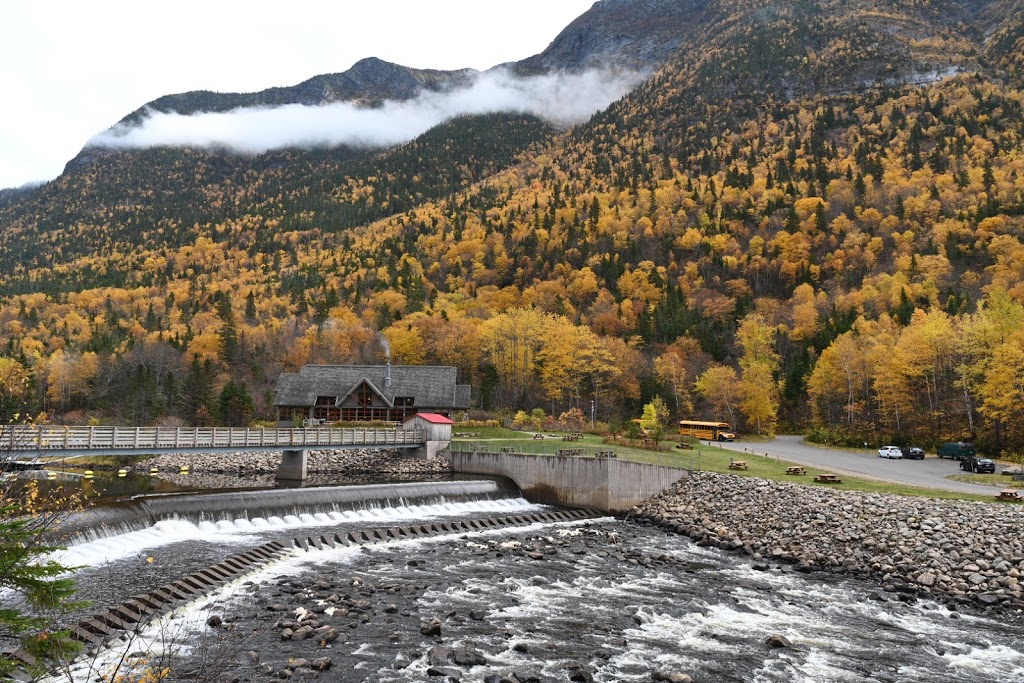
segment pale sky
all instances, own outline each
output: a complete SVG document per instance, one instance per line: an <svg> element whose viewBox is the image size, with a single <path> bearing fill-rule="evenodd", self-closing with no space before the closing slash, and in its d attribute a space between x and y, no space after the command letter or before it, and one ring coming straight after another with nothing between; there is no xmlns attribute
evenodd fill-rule
<svg viewBox="0 0 1024 683"><path fill-rule="evenodd" d="M416 68L453 69L468 67L483 70L500 63L522 59L542 51L565 26L591 6L595 0L307 0L230 2L221 0L4 0L0 5L0 90L5 98L0 113L0 188L54 179L88 140L142 105L163 95L195 90L246 92L296 84L317 74L342 72L360 59L371 56Z"/></svg>

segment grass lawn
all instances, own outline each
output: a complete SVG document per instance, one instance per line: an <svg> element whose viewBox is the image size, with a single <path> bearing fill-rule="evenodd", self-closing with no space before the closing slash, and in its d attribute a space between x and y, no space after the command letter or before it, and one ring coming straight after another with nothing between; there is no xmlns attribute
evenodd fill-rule
<svg viewBox="0 0 1024 683"><path fill-rule="evenodd" d="M1012 477L1001 474L982 474L965 473L950 475L946 478L957 481L1000 488L1024 488L1024 482L1015 482Z"/></svg>
<svg viewBox="0 0 1024 683"><path fill-rule="evenodd" d="M616 443L605 443L601 437L586 433L581 441L563 441L563 433L545 432L544 440L535 440L531 433L499 428L473 428L474 437L455 437L453 447L465 447L474 442L482 442L484 449L496 451L500 448L511 448L520 453L552 455L563 449L584 449L586 455L601 450L613 450L620 459L704 471L720 472L837 489L937 498L994 502L990 496L911 486L890 482L841 474L842 484L822 484L812 481L816 475L831 471L806 466L806 475L786 475L786 469L795 464L784 460L741 453L701 444L687 437L661 441L661 451L642 448L638 442L631 444L622 436ZM746 460L748 470L729 470L729 463L735 460ZM674 447L681 442L692 444L694 450L682 450ZM1002 476L998 475L971 475L976 476Z"/></svg>

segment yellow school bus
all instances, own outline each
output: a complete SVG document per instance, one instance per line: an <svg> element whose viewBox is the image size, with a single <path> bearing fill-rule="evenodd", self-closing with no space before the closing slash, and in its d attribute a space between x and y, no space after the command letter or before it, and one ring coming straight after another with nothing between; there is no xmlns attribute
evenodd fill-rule
<svg viewBox="0 0 1024 683"><path fill-rule="evenodd" d="M729 423L722 422L714 422L682 420L679 424L679 431L680 435L693 437L698 439L712 441L734 441L735 435L731 430Z"/></svg>

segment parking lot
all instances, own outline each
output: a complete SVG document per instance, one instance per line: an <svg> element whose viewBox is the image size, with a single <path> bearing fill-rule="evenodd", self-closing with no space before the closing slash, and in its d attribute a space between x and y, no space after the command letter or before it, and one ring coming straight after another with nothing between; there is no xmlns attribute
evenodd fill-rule
<svg viewBox="0 0 1024 683"><path fill-rule="evenodd" d="M973 484L946 479L949 475L963 473L956 460L940 459L931 454L923 460L886 459L878 457L874 450L869 453L819 447L803 441L803 436L778 436L771 442L746 442L739 440L732 443L715 444L728 449L773 457L803 465L833 470L850 474L916 486L962 492L992 495L998 491L996 487ZM1007 477L1007 484L1011 483Z"/></svg>

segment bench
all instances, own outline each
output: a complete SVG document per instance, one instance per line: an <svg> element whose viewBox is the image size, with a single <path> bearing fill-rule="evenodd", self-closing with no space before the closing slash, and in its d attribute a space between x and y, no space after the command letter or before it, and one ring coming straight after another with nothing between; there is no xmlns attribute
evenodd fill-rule
<svg viewBox="0 0 1024 683"><path fill-rule="evenodd" d="M617 458L616 452L612 451L599 451L595 453L595 457L600 458Z"/></svg>
<svg viewBox="0 0 1024 683"><path fill-rule="evenodd" d="M729 465L729 469L734 470L748 470L748 465L746 461L730 461Z"/></svg>
<svg viewBox="0 0 1024 683"><path fill-rule="evenodd" d="M814 482L827 483L842 483L842 480L837 477L839 476L832 474L820 474L814 478Z"/></svg>
<svg viewBox="0 0 1024 683"><path fill-rule="evenodd" d="M995 496L996 500L1005 501L1014 501L1019 502L1024 500L1021 496L1021 491L1014 489L1003 489Z"/></svg>
<svg viewBox="0 0 1024 683"><path fill-rule="evenodd" d="M787 468L786 473L788 475L806 475L806 469L802 466L793 466Z"/></svg>
<svg viewBox="0 0 1024 683"><path fill-rule="evenodd" d="M675 447L676 448L686 450L693 450L693 446L689 444L685 443L677 443Z"/></svg>
<svg viewBox="0 0 1024 683"><path fill-rule="evenodd" d="M499 448L499 453L508 454L515 453L515 448L513 447L503 447Z"/></svg>
<svg viewBox="0 0 1024 683"><path fill-rule="evenodd" d="M556 451L556 455L566 457L576 457L584 455L584 449L559 449Z"/></svg>

